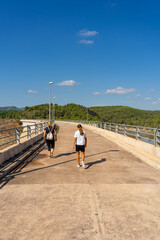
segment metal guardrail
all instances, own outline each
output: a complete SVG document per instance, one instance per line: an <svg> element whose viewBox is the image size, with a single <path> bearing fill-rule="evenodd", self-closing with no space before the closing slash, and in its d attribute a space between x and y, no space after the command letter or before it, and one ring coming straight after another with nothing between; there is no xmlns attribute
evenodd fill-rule
<svg viewBox="0 0 160 240"><path fill-rule="evenodd" d="M65 121L81 123L100 128L114 132L118 134L120 134L137 139L138 140L152 144L157 147L160 147L160 128L154 128L139 126L130 125L122 124L111 123L105 122L90 121L76 120L58 120L61 121Z"/></svg>
<svg viewBox="0 0 160 240"><path fill-rule="evenodd" d="M13 144L18 144L22 141L20 140L24 138L30 139L31 137L43 132L44 128L47 126L47 122L42 123L36 124L35 124L14 128L0 130L0 151L3 147L4 148Z"/></svg>
<svg viewBox="0 0 160 240"><path fill-rule="evenodd" d="M130 137L134 138L138 140L146 142L152 144L157 147L160 147L160 128L154 128L139 126L112 123L104 122L93 121L73 120L63 120L61 119L57 121L64 121L81 123L97 127L102 129L107 130ZM31 125L8 129L6 129L0 130L0 149L2 149L2 147L11 145L15 143L20 143L21 139L26 137L26 138L30 139L32 135L36 135L42 132L47 125L47 121L43 123L35 124Z"/></svg>

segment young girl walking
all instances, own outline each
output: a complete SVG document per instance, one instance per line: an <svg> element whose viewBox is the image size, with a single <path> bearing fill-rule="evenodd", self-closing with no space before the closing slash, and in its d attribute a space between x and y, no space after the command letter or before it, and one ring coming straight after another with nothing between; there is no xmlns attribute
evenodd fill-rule
<svg viewBox="0 0 160 240"><path fill-rule="evenodd" d="M82 167L85 168L85 162L84 164L85 154L85 149L87 146L87 139L85 131L82 129L82 125L80 124L78 124L77 127L78 130L75 132L74 137L73 145L73 149L74 151L76 147L77 166L78 167L80 167L80 151L81 153L82 163Z"/></svg>

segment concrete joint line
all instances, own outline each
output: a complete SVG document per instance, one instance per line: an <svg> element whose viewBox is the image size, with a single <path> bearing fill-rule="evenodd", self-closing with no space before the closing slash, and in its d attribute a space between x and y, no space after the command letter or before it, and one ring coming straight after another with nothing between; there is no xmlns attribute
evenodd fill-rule
<svg viewBox="0 0 160 240"><path fill-rule="evenodd" d="M91 189L92 199L93 200L90 204L92 209L93 215L93 219L95 227L96 230L97 228L97 232L99 236L99 239L103 240L105 236L105 232L104 227L102 221L102 215L101 210L99 206L99 202L97 196L97 195L93 187L91 185Z"/></svg>

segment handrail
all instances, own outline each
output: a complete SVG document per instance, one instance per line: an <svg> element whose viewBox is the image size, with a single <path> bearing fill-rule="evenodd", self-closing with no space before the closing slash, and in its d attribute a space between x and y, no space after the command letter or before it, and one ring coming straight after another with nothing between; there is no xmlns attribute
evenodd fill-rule
<svg viewBox="0 0 160 240"><path fill-rule="evenodd" d="M42 122L44 123L36 123L31 125L23 126L15 128L5 129L0 130L0 149L2 149L2 146L8 147L7 146L17 143L18 145L21 141L21 139L25 138L30 139L34 134L34 136L40 134L38 133L42 133L44 129L47 125L47 122Z"/></svg>
<svg viewBox="0 0 160 240"><path fill-rule="evenodd" d="M141 126L130 125L114 123L104 122L95 121L71 120L63 120L61 119L57 121L77 122L100 128L106 130L114 132L118 134L120 134L137 139L138 140L152 144L157 147L160 147L160 128L147 127Z"/></svg>
<svg viewBox="0 0 160 240"><path fill-rule="evenodd" d="M86 124L92 126L117 133L123 135L134 138L138 140L146 142L155 145L156 147L160 147L160 128L155 128L140 126L122 124L105 122L94 121L76 120L65 120L61 119L57 121L61 121L76 122ZM23 126L15 128L5 129L0 130L0 134L2 134L0 138L1 142L0 141L0 148L5 145L7 145L10 143L20 143L21 139L25 137L30 138L34 135L36 135L43 131L43 130L47 125L47 121L43 123L41 123L29 125L23 127ZM7 136L2 133L7 132L8 130L9 134ZM1 141L5 139L9 139L8 140L3 142Z"/></svg>

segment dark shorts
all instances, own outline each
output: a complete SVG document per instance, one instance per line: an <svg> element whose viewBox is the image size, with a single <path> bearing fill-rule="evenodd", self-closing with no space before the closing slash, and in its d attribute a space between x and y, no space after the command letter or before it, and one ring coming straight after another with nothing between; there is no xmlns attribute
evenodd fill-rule
<svg viewBox="0 0 160 240"><path fill-rule="evenodd" d="M81 152L85 152L85 146L83 145L76 145L76 152L81 151Z"/></svg>
<svg viewBox="0 0 160 240"><path fill-rule="evenodd" d="M55 143L55 141L53 140L46 140L47 145L48 149L49 152L51 149L51 148L54 149Z"/></svg>

